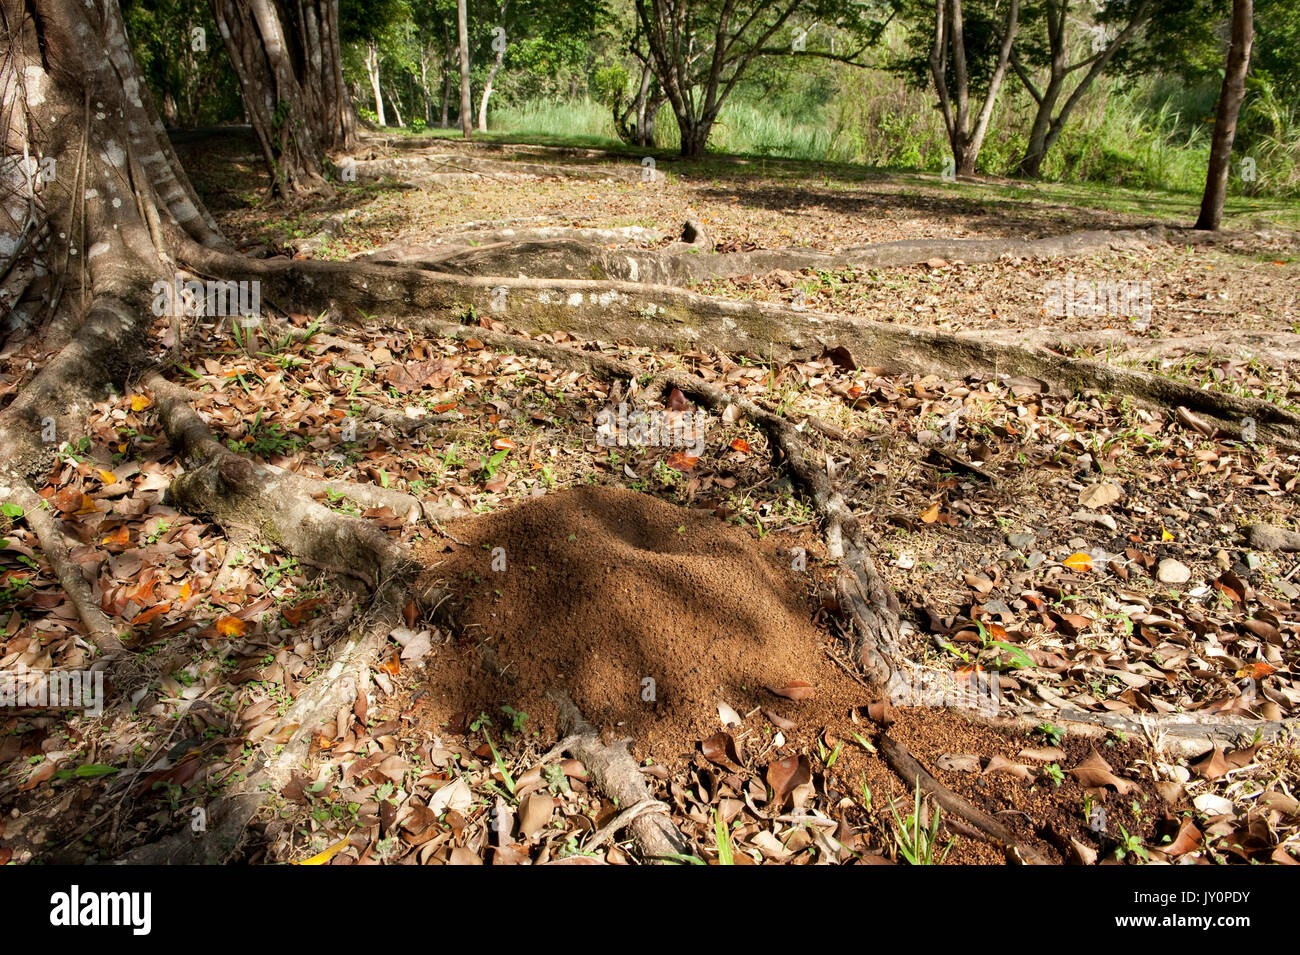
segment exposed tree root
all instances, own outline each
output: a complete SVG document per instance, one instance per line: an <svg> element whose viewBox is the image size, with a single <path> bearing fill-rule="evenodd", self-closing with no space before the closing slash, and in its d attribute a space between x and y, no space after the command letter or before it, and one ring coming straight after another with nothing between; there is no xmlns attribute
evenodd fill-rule
<svg viewBox="0 0 1300 955"><path fill-rule="evenodd" d="M1062 352L1087 350L1105 352L1109 362L1144 362L1191 354L1259 361L1279 368L1290 362L1300 362L1300 335L1284 332L1224 329L1204 334L1135 341L1125 330L1112 330L1073 334L1062 334L1049 331L1035 337L1040 345Z"/></svg>
<svg viewBox="0 0 1300 955"><path fill-rule="evenodd" d="M0 499L17 505L23 509L23 517L39 539L42 552L50 563L65 593L76 610L92 642L102 651L116 651L122 649L120 630L102 610L95 599L92 588L77 563L72 560L69 543L44 499L34 492L22 477L3 466L0 470Z"/></svg>
<svg viewBox="0 0 1300 955"><path fill-rule="evenodd" d="M475 248L437 250L437 246L401 248L367 256L366 260L415 266L453 274L487 276L523 275L532 278L598 279L683 287L702 281L787 270L873 269L922 265L934 259L972 263L994 262L1003 257L1038 258L1091 255L1101 251L1143 248L1166 241L1165 229L1159 227L1143 230L1093 231L1036 239L925 239L896 241L849 248L834 254L796 248L713 254L711 246L685 241L662 249L610 248L610 237L589 238L574 230L555 229L546 237L533 234L503 235Z"/></svg>
<svg viewBox="0 0 1300 955"><path fill-rule="evenodd" d="M637 763L628 750L626 740L605 745L594 727L587 723L576 706L566 694L557 690L547 694L558 710L560 729L564 739L552 749L567 752L584 765L601 791L625 811L653 801ZM681 861L673 857L694 855L692 844L677 830L664 811L644 811L631 816L627 825L643 861L657 864Z"/></svg>
<svg viewBox="0 0 1300 955"><path fill-rule="evenodd" d="M474 224L444 235L432 244L399 243L379 249L362 256L357 260L379 264L402 265L441 271L448 271L442 264L473 249L503 244L538 243L556 240L569 240L603 247L637 242L652 243L664 238L662 231L638 226L601 228L554 226L522 226L517 228L508 224L490 223L485 228Z"/></svg>
<svg viewBox="0 0 1300 955"><path fill-rule="evenodd" d="M879 749L888 764L911 787L919 786L931 794L940 806L970 823L988 838L1002 847L1009 861L1020 864L1043 865L1051 864L1033 848L1018 841L1013 833L995 819L977 808L938 782L908 751L906 747L883 732L878 739Z"/></svg>
<svg viewBox="0 0 1300 955"><path fill-rule="evenodd" d="M627 339L649 347L702 346L778 360L821 355L826 349L844 347L859 363L878 365L893 373L953 376L1007 374L1033 377L1053 391L1071 394L1100 392L1129 398L1141 406L1162 409L1184 406L1228 435L1240 435L1245 419L1252 419L1257 440L1291 450L1300 449L1300 415L1262 400L1209 391L1162 376L1054 354L1033 345L1021 345L980 334L953 334L826 315L757 303L727 301L672 287L620 282L454 276L414 269L359 264L285 260L251 261L203 250L207 267L221 274L257 275L276 297L300 301L314 310L357 317L359 308L378 312L391 322L417 328L430 313L490 315L527 334L563 330L589 339Z"/></svg>
<svg viewBox="0 0 1300 955"><path fill-rule="evenodd" d="M192 513L210 515L224 526L238 526L271 538L304 562L338 574L357 577L372 589L409 579L415 570L408 552L370 522L328 509L312 498L315 482L289 472L255 464L217 442L199 415L186 402L180 389L153 371L142 378L142 384L153 392L164 432L192 466L173 483L169 493L180 506Z"/></svg>
<svg viewBox="0 0 1300 955"><path fill-rule="evenodd" d="M1262 739L1271 739L1284 732L1300 733L1300 720L1269 721L1212 714L1184 713L1180 714L1160 713L1131 717L1108 713L1091 713L1075 710L1042 710L1039 715L1033 712L1004 716L993 716L965 709L957 709L963 718L1019 735L1048 721L1070 734L1096 739L1117 733L1143 738L1152 743L1159 739L1161 750L1167 755L1176 758L1199 756L1217 745L1240 743L1259 734Z"/></svg>
<svg viewBox="0 0 1300 955"><path fill-rule="evenodd" d="M421 155L386 158L353 160L352 167L358 180L371 180L389 177L420 183L447 181L468 178L513 178L522 176L562 178L597 181L613 179L639 180L643 175L639 160L628 158L626 171L613 169L605 165L597 166L524 162L511 160L497 160L438 151Z"/></svg>
<svg viewBox="0 0 1300 955"><path fill-rule="evenodd" d="M135 850L114 861L120 864L221 864L233 858L243 846L249 824L267 802L268 792L278 792L289 780L291 771L306 763L311 736L326 726L332 731L341 711L350 712L358 696L368 693L371 682L370 672L394 626L400 623L400 601L392 594L373 605L364 622L332 646L326 672L305 686L281 719L278 728L293 729L292 737L277 754L271 755L272 745L264 742L255 752L252 762L243 769L243 782L205 807L206 827L202 832L182 831Z"/></svg>

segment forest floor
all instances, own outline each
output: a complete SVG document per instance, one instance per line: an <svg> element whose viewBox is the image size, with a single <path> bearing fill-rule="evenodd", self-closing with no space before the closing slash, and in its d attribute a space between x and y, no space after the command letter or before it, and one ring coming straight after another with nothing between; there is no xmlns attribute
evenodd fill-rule
<svg viewBox="0 0 1300 955"><path fill-rule="evenodd" d="M1178 755L1158 732L1088 738L1062 732L1052 720L1067 710L1132 717L1179 712L1289 721L1300 706L1300 555L1246 544L1242 529L1260 523L1300 531L1300 455L1196 429L1196 422L1102 393L1060 397L1028 378L901 376L842 352L786 363L699 347L667 352L614 341L581 344L651 369L682 368L800 421L820 421L849 440L811 438L856 512L869 515L877 562L903 604L904 647L917 669L958 687L995 683L998 713L1032 715L1039 729L1012 734L940 706L885 706L851 671L814 510L778 463L767 435L743 419L708 418L700 446L605 446L596 417L625 396L609 382L472 339L422 338L381 329L361 317L349 331L286 338L201 319L187 330L185 358L170 373L234 450L305 475L393 487L465 514L442 525L375 507L363 512L417 552L429 578L448 589L456 627L411 615L395 633L374 694L315 736L307 764L267 804L242 857L254 861L453 863L627 862L633 854L605 825L623 809L602 798L576 760L553 758L557 719L547 689L561 684L607 739L629 736L648 783L703 862L891 862L916 842L914 789L879 757L882 733L901 743L946 786L993 816L1051 862L1300 862L1300 737L1293 731ZM78 540L106 612L131 623L134 670L110 674L108 717L24 712L0 721L0 862L106 860L191 823L206 801L237 782L249 753L288 739L277 721L352 617L361 595L261 542L176 512L163 497L181 467L142 391L103 402L90 426L95 438L67 448L42 493ZM665 247L688 219L704 223L718 251L845 247L915 238L1035 237L1190 220L1178 197L1153 198L1150 212L1056 188L869 175L767 161L663 163L648 182L637 159L564 151L589 177L504 172L458 175L416 187L389 179L346 186L336 196L292 211L260 204L264 180L250 141L228 136L181 145L181 159L227 236L244 250L340 260L434 245L468 226L643 227L639 247ZM1300 410L1300 240L1288 211L1216 245L1156 243L1081 257L755 274L705 282L695 290L925 328L1013 333L1211 388ZM0 669L79 667L86 657L74 612L24 526L3 528ZM1075 282L1149 282L1150 315L1051 316L1044 289L1071 276ZM1003 852L945 811L935 855L951 840L948 862L1001 862ZM47 357L25 338L0 350L0 398L14 394ZM554 163L554 149L446 145L450 155ZM677 393L662 405L667 416L700 413ZM319 319L263 307L301 331ZM1266 337L1214 345L1224 328Z"/></svg>

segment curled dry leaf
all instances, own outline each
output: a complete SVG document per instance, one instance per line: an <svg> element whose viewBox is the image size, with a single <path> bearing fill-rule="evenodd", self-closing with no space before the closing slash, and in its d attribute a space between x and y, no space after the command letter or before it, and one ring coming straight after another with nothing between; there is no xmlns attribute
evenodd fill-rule
<svg viewBox="0 0 1300 955"><path fill-rule="evenodd" d="M1065 760L1066 756L1064 751L1056 747L1050 747L1032 748L1026 748L1021 750L1018 755L1025 758L1043 762L1059 762Z"/></svg>
<svg viewBox="0 0 1300 955"><path fill-rule="evenodd" d="M778 805L783 804L797 787L810 781L811 777L810 765L804 756L791 756L768 765L766 773L766 780L774 795L774 800Z"/></svg>
<svg viewBox="0 0 1300 955"><path fill-rule="evenodd" d="M1184 819L1181 824L1177 835L1173 842L1163 849L1166 856L1171 859L1176 859L1183 855L1200 847L1201 841L1203 837L1201 832L1190 820Z"/></svg>
<svg viewBox="0 0 1300 955"><path fill-rule="evenodd" d="M1067 859L1070 864L1083 865L1094 865L1097 860L1097 852L1085 844L1070 836L1069 843L1069 850L1067 854Z"/></svg>
<svg viewBox="0 0 1300 955"><path fill-rule="evenodd" d="M717 707L719 718L724 727L729 727L739 725L742 721L741 717L734 708L724 702L718 702Z"/></svg>
<svg viewBox="0 0 1300 955"><path fill-rule="evenodd" d="M551 796L539 793L533 793L523 799L519 805L518 815L520 830L527 838L531 839L550 824L555 806L555 801Z"/></svg>
<svg viewBox="0 0 1300 955"><path fill-rule="evenodd" d="M1076 767L1068 771L1086 788L1112 787L1121 795L1127 795L1137 787L1134 782L1115 776L1111 767L1094 749L1090 756Z"/></svg>
<svg viewBox="0 0 1300 955"><path fill-rule="evenodd" d="M895 716L893 708L888 701L881 700L869 703L866 708L868 717L873 721L883 726L887 726L891 724L895 721Z"/></svg>
<svg viewBox="0 0 1300 955"><path fill-rule="evenodd" d="M706 759L715 764L734 771L743 771L743 764L734 739L730 734L723 730L701 741L701 749Z"/></svg>
<svg viewBox="0 0 1300 955"><path fill-rule="evenodd" d="M801 680L792 680L782 687L768 687L769 691L776 695L790 700L801 701L811 698L814 693L813 685Z"/></svg>
<svg viewBox="0 0 1300 955"><path fill-rule="evenodd" d="M764 709L763 714L777 729L788 732L795 730L798 726L797 722L786 718L770 710Z"/></svg>
<svg viewBox="0 0 1300 955"><path fill-rule="evenodd" d="M1006 773L1021 779L1030 780L1034 778L1034 774L1027 766L1013 762L999 755L993 755L983 770L983 774Z"/></svg>
<svg viewBox="0 0 1300 955"><path fill-rule="evenodd" d="M1223 749L1221 745L1216 744L1213 749L1188 764L1188 768L1203 778L1210 780L1218 779L1227 773L1231 767L1225 758Z"/></svg>

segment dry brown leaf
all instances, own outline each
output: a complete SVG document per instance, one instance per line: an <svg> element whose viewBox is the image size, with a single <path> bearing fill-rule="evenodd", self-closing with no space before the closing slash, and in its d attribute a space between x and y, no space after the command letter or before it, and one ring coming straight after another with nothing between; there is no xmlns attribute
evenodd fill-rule
<svg viewBox="0 0 1300 955"><path fill-rule="evenodd" d="M1112 787L1122 795L1127 795L1136 788L1136 784L1115 775L1110 766L1094 749L1090 756L1076 767L1068 771L1086 788Z"/></svg>

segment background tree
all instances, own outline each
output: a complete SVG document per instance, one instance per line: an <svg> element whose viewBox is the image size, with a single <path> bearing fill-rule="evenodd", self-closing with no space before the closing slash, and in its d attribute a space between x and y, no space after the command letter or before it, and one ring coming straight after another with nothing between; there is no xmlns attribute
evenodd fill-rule
<svg viewBox="0 0 1300 955"><path fill-rule="evenodd" d="M855 36L871 35L875 15L868 6L843 2L786 0L779 3L739 0L635 0L637 19L649 53L649 61L677 120L683 157L701 156L720 111L747 69L759 56L807 52L809 28L817 25Z"/></svg>
<svg viewBox="0 0 1300 955"><path fill-rule="evenodd" d="M460 121L463 137L467 139L472 138L470 60L467 0L457 0L457 20L458 54L460 85Z"/></svg>
<svg viewBox="0 0 1300 955"><path fill-rule="evenodd" d="M342 42L351 49L359 52L368 90L375 105L375 117L380 126L387 125L387 114L384 106L381 70L385 61L401 56L401 45L406 25L410 23L412 14L404 0L341 0L340 14Z"/></svg>
<svg viewBox="0 0 1300 955"><path fill-rule="evenodd" d="M995 16L1000 3L994 3L986 16L971 21L975 49L997 49L986 78L982 83L983 103L972 127L971 113L972 74L968 57L967 24L962 0L934 0L933 41L928 63L951 148L957 176L972 176L1010 59L1019 23L1019 0L1008 0L1004 19L999 30ZM986 55L979 62L990 63Z"/></svg>
<svg viewBox="0 0 1300 955"><path fill-rule="evenodd" d="M1046 154L1058 140L1072 114L1096 80L1112 66L1117 56L1140 37L1157 4L1157 0L1114 0L1097 8L1095 2L1072 4L1071 0L1046 0L1027 8L1022 16L1022 29L1011 55L1012 66L1036 105L1025 154L1017 166L1021 175L1037 177ZM1034 66L1047 71L1041 87L1032 75ZM1066 96L1070 76L1084 70L1071 91Z"/></svg>
<svg viewBox="0 0 1300 955"><path fill-rule="evenodd" d="M191 127L214 124L241 115L239 86L233 75L208 4L207 0L129 0L121 6L126 27L134 41L134 50L139 67L154 94L164 120L169 127Z"/></svg>
<svg viewBox="0 0 1300 955"><path fill-rule="evenodd" d="M1225 63L1223 84L1219 99L1206 182L1199 216L1195 228L1205 230L1216 230L1220 227L1239 112L1245 95L1246 76L1249 69L1253 36L1253 0L1233 0L1230 41Z"/></svg>

